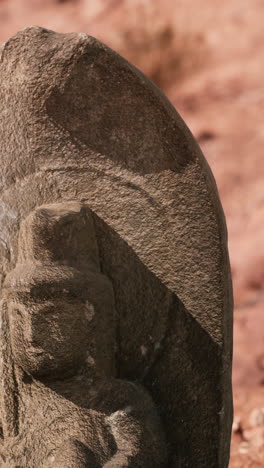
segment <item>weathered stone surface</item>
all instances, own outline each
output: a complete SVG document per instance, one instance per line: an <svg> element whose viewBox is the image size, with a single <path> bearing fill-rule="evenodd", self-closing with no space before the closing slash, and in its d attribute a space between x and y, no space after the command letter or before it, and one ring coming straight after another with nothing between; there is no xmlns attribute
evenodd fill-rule
<svg viewBox="0 0 264 468"><path fill-rule="evenodd" d="M46 466L48 453L39 448L37 436L26 459L20 459L19 449L31 439L26 429L36 410L40 408L40 425L48 424L47 438L53 443L61 429L82 422L84 428L97 428L106 446L98 449L96 437L87 450L88 434L76 429L65 446L54 455L55 466L65 466L66 452L82 466L108 462L108 466L154 466L147 447L134 456L140 458L120 462L114 459L122 450L122 441L116 440L111 418L133 400L139 401L139 421L143 428L154 423L157 438L155 458L162 467L163 438L155 408L149 396L138 386L134 393L125 379L139 382L148 390L162 419L168 446L168 467L227 467L232 414L231 382L232 326L232 297L224 218L212 175L195 141L183 122L161 92L138 71L111 50L91 37L81 34L64 35L34 27L20 32L2 46L0 62L1 220L1 264L3 304L11 301L13 282L33 284L37 276L58 277L57 262L64 282L71 269L77 270L79 290L84 291L87 269L109 282L115 310L115 323L108 327L98 319L98 326L92 336L106 345L107 353L94 345L98 352L96 367L107 381L107 398L95 385L94 389L99 396L94 407L88 397L83 413L83 388L54 383L60 370L64 378L67 372L76 371L76 360L81 363L83 350L75 341L74 356L62 356L59 370L57 363L51 370L37 361L31 368L25 354L13 353L20 338L12 338L7 306L3 308L2 342L11 343L4 350L2 410L5 457L8 449L24 467ZM41 228L41 246L35 243L34 236L49 210L65 211L72 217L72 200L92 219L95 234L80 237L75 233L68 245L60 251L60 242L55 229L51 244ZM99 310L104 293L95 279L93 300ZM55 406L58 417L67 412L61 427L50 423ZM16 450L12 438L18 434L22 445ZM61 258L67 259L67 273L62 273ZM154 421L147 422L146 413L153 414ZM52 408L41 411L50 399ZM125 427L129 427L130 421L125 412ZM24 383L23 371L31 376ZM101 404L105 397L108 409ZM133 428L136 437L140 429ZM78 221L74 228L78 232Z"/></svg>
<svg viewBox="0 0 264 468"><path fill-rule="evenodd" d="M1 341L3 394L1 411L4 442L1 453L5 467L46 467L127 466L128 461L135 467L139 461L142 467L163 466L167 458L165 439L159 416L150 397L138 384L115 378L117 374L115 358L117 321L112 284L100 270L99 254L91 211L75 201L39 207L22 222L19 236L17 266L5 278L2 293L2 330Z"/></svg>

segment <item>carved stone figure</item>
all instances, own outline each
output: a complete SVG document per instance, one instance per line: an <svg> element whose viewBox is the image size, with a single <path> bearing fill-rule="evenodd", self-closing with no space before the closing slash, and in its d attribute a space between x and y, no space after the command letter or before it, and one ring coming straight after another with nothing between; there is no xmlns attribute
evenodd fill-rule
<svg viewBox="0 0 264 468"><path fill-rule="evenodd" d="M109 467L228 468L232 417L231 367L232 353L232 293L225 223L214 180L201 152L188 129L158 88L130 64L97 40L84 34L58 34L36 26L20 31L0 48L0 271L1 303L0 368L1 378L0 399L2 434L0 445L0 468Z"/></svg>
<svg viewBox="0 0 264 468"><path fill-rule="evenodd" d="M116 374L115 364L116 318L112 285L108 279L101 273L96 239L91 212L77 203L66 203L37 208L22 224L19 240L17 267L7 276L4 284L2 304L5 329L10 334L2 335L2 359L12 361L13 367L3 368L3 381L6 388L11 384L13 398L3 401L3 435L7 442L2 453L3 466L44 467L56 467L60 468L95 466L129 466L162 467L166 460L166 447L159 417L150 396L137 384L115 378Z"/></svg>

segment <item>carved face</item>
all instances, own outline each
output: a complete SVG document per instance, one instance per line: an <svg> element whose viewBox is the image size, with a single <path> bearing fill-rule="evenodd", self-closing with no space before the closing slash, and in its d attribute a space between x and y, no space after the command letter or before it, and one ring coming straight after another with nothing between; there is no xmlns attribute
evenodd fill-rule
<svg viewBox="0 0 264 468"><path fill-rule="evenodd" d="M18 255L16 267L5 277L3 297L8 307L12 351L15 363L33 376L49 376L53 378L74 374L82 364L108 375L114 374L115 340L115 321L114 296L111 282L101 273L98 249L92 214L89 209L77 202L66 202L60 204L56 204L39 207L29 215L21 224L18 243Z"/></svg>
<svg viewBox="0 0 264 468"><path fill-rule="evenodd" d="M92 348L93 326L93 309L91 304L76 297L69 297L62 291L61 296L38 301L24 295L23 299L17 297L9 301L9 316L12 348L15 362L27 372L34 376L51 374L65 375L72 374L84 362L87 355L87 350Z"/></svg>

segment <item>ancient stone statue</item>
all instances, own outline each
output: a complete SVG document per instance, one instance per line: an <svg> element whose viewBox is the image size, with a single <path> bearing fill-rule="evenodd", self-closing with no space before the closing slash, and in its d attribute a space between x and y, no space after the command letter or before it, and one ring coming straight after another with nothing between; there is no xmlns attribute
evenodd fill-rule
<svg viewBox="0 0 264 468"><path fill-rule="evenodd" d="M232 347L232 295L225 223L214 180L199 148L184 123L163 95L145 76L100 42L84 34L58 34L36 26L19 32L0 48L0 158L0 271L1 299L0 370L1 376L0 401L2 436L0 442L0 468L160 467L169 468L227 468L232 417L231 369Z"/></svg>
<svg viewBox="0 0 264 468"><path fill-rule="evenodd" d="M13 398L4 400L2 417L3 435L8 441L1 457L7 467L18 466L33 467L140 466L161 467L166 460L166 449L163 432L157 412L150 396L138 384L115 378L116 328L116 315L111 282L101 273L97 243L90 212L77 203L63 203L39 208L25 219L21 226L17 266L6 278L3 289L2 307L6 333L2 334L3 362L12 360L13 367L3 367L3 382L8 394L12 390Z"/></svg>

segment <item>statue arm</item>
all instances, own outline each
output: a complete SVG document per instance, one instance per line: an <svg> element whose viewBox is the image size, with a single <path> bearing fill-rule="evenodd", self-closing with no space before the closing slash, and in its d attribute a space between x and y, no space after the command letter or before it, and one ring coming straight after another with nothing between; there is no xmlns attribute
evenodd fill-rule
<svg viewBox="0 0 264 468"><path fill-rule="evenodd" d="M89 448L88 439L84 446L80 441L67 440L56 455L51 466L55 468L67 468L73 466L80 468L91 466L93 468L162 468L167 466L167 452L163 428L156 408L151 398L145 390L132 382L116 381L117 385L112 386L111 391L104 400L108 408L102 407L97 414L97 430L91 429L91 438L93 442ZM112 413L108 410L110 402L114 403ZM94 447L101 448L93 453Z"/></svg>

